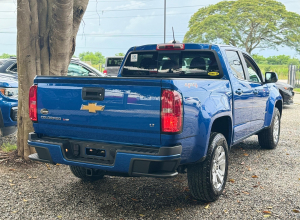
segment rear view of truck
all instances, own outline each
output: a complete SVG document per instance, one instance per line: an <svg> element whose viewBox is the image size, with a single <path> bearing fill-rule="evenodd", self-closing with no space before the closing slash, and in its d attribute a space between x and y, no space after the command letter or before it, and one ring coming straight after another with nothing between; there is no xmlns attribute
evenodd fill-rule
<svg viewBox="0 0 300 220"><path fill-rule="evenodd" d="M161 132L178 132L182 125L182 100L179 94L174 91L161 89L161 80L157 79L150 80L117 78L113 79L104 78L74 78L38 77L30 90L30 116L33 122L35 133L30 134L29 144L37 149L37 154L30 158L47 162L67 164L73 166L79 166L86 167L88 172L92 175L93 169L130 175L161 176L166 177L176 175L176 169L180 161L181 146L162 147L160 140Z"/></svg>
<svg viewBox="0 0 300 220"><path fill-rule="evenodd" d="M30 155L30 159L54 164L58 163L69 165L74 175L85 180L97 180L106 175L162 177L172 177L188 168L188 177L191 190L195 198L205 201L214 201L221 195L225 185L228 167L226 138L221 133L211 133L212 117L217 118L217 113L226 118L220 121L225 127L231 116L230 101L231 88L229 80L224 75L219 58L220 51L212 50L209 45L183 44L164 44L160 45L149 45L132 48L127 53L116 78L111 77L103 78L51 77L39 76L35 78L34 85L30 88L29 111L35 132L29 134L28 144L36 149L37 153ZM200 166L204 166L205 175L212 175L213 182L202 174ZM214 166L207 166L201 162L210 163L210 158L214 158ZM200 181L211 181L204 186ZM209 159L205 159L208 151Z"/></svg>

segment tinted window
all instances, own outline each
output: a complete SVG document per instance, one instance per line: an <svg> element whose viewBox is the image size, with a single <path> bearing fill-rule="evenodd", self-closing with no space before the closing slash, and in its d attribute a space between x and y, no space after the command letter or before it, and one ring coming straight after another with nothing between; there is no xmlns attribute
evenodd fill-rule
<svg viewBox="0 0 300 220"><path fill-rule="evenodd" d="M108 58L107 61L107 67L120 67L122 63L123 59L124 58Z"/></svg>
<svg viewBox="0 0 300 220"><path fill-rule="evenodd" d="M248 57L244 55L245 60L246 62L247 68L249 75L249 79L251 82L255 82L260 83L261 81L261 80L259 76L259 71L253 64L249 57Z"/></svg>
<svg viewBox="0 0 300 220"><path fill-rule="evenodd" d="M16 63L8 70L15 73L17 73L18 72L17 67L17 63Z"/></svg>
<svg viewBox="0 0 300 220"><path fill-rule="evenodd" d="M83 67L77 64L75 64L71 63L68 68L68 76L83 76L81 77L89 76L89 71Z"/></svg>
<svg viewBox="0 0 300 220"><path fill-rule="evenodd" d="M219 68L216 57L213 52L207 51L164 51L160 52L154 51L156 52L143 52L133 53L129 55L124 66L122 74L124 76L137 76L170 77L180 77L184 78L189 77L214 78L220 78L223 76Z"/></svg>
<svg viewBox="0 0 300 220"><path fill-rule="evenodd" d="M245 80L245 77L244 71L243 69L241 60L237 52L235 51L226 51L227 58L231 68L232 72L236 78Z"/></svg>

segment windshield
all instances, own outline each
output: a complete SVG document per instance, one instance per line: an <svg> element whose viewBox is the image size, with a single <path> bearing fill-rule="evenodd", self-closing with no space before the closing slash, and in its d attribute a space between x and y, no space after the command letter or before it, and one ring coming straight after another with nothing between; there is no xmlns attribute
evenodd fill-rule
<svg viewBox="0 0 300 220"><path fill-rule="evenodd" d="M107 67L120 67L124 58L107 58Z"/></svg>
<svg viewBox="0 0 300 220"><path fill-rule="evenodd" d="M213 52L209 51L166 51L160 52L154 51L156 52L143 52L133 53L129 55L126 61L125 65L123 69L122 75L126 77L146 76L149 77L180 77L184 78L189 77L212 78L220 78L223 76L220 70L215 56Z"/></svg>

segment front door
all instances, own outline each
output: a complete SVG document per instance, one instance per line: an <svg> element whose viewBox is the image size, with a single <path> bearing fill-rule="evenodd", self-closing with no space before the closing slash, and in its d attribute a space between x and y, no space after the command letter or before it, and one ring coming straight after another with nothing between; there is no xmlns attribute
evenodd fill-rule
<svg viewBox="0 0 300 220"><path fill-rule="evenodd" d="M227 57L233 77L231 77L231 83L233 91L233 126L234 132L233 143L245 137L251 133L250 127L253 96L253 91L249 81L246 80L246 76L243 67L241 59L238 52L229 49L226 53Z"/></svg>
<svg viewBox="0 0 300 220"><path fill-rule="evenodd" d="M263 128L265 119L266 109L267 102L269 98L269 90L267 85L263 83L262 75L260 70L253 59L249 56L245 54L243 54L244 59L245 63L244 62L246 73L246 77L249 82L254 94L253 99L253 108L251 120L251 133L252 133L259 130Z"/></svg>

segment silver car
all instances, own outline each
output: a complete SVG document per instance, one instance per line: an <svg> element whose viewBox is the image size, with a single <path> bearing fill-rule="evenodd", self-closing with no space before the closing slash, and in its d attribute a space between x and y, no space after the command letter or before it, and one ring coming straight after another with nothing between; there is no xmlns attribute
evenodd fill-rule
<svg viewBox="0 0 300 220"><path fill-rule="evenodd" d="M105 71L104 69L103 73L108 76L112 76L114 77L118 76L118 73L121 65L124 58L125 57L116 56L114 57L108 57L106 58Z"/></svg>

